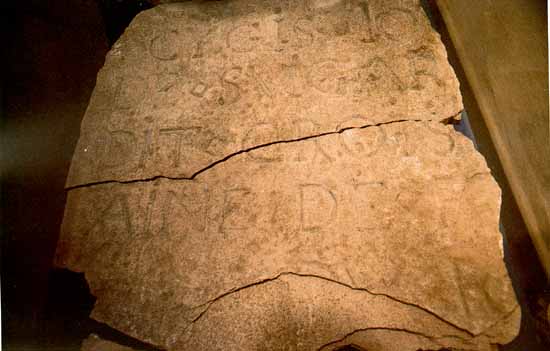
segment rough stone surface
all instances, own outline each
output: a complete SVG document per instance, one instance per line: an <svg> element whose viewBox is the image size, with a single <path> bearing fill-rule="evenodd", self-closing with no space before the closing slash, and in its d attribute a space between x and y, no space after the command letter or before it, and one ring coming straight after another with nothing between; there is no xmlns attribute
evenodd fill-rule
<svg viewBox="0 0 550 351"><path fill-rule="evenodd" d="M162 5L138 15L107 56L82 125L81 134L67 182L68 187L113 180L125 181L160 176L188 178L217 161L242 150L279 140L290 140L355 126L371 125L399 120L446 120L457 116L462 109L458 82L446 58L445 49L416 0L326 0L254 1L191 2Z"/></svg>
<svg viewBox="0 0 550 351"><path fill-rule="evenodd" d="M132 351L135 349L128 347L124 346L107 340L105 340L94 334L90 334L84 341L81 347L81 351Z"/></svg>
<svg viewBox="0 0 550 351"><path fill-rule="evenodd" d="M67 183L69 193L56 260L59 266L86 273L92 294L98 297L91 317L138 339L169 350L335 350L347 344L370 350L493 350L496 344L510 342L519 330L520 312L505 268L498 224L500 191L484 161L467 139L445 124L462 110L458 83L446 59L445 50L416 1L256 1L192 2L159 6L138 16L108 55L82 125L82 131ZM87 347L100 343L94 338Z"/></svg>
<svg viewBox="0 0 550 351"><path fill-rule="evenodd" d="M485 163L466 138L439 122L402 121L262 147L237 155L206 170L192 180L159 179L122 184L115 182L70 190L56 264L85 273L97 301L92 317L139 339L167 349L309 350L323 348L330 350L348 342L370 350L450 348L488 350L495 344L509 342L518 333L520 313L504 264L498 223L500 191Z"/></svg>

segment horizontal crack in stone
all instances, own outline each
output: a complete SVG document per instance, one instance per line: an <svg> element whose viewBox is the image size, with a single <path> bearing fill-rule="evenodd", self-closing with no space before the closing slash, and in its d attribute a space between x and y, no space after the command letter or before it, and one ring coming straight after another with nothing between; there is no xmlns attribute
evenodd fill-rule
<svg viewBox="0 0 550 351"><path fill-rule="evenodd" d="M223 158L218 160L199 170L190 177L173 177L161 175L140 179L124 180L108 180L85 183L71 186L65 188L66 191L82 188L114 183L119 184L125 184L149 182L159 179L178 180L194 180L196 177L219 164L227 161L232 158L241 154L250 152L262 148L268 147L273 145L300 142L329 135L341 134L346 131L356 129L364 129L374 127L379 127L383 125L387 125L408 122L429 122L434 120L419 120L403 119L401 120L397 120L372 124L362 125L364 126L342 128L335 131L327 132L293 139L272 141L272 142L261 144L248 148L237 151L228 155ZM460 112L448 118L438 121L443 124L450 124Z"/></svg>

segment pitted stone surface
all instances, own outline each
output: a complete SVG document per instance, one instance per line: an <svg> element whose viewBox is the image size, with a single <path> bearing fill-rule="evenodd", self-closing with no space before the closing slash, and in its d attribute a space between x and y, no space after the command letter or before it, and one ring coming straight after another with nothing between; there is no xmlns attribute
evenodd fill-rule
<svg viewBox="0 0 550 351"><path fill-rule="evenodd" d="M446 120L457 116L462 109L458 82L446 58L445 49L416 0L353 0L331 1L310 0L268 1L190 2L162 5L138 15L107 56L82 124L81 134L67 182L68 187L114 180L125 181L163 176L188 178L213 163L241 150L276 141L296 139L356 126L370 125L399 120Z"/></svg>
<svg viewBox="0 0 550 351"><path fill-rule="evenodd" d="M518 333L520 313L504 264L498 223L500 191L484 161L466 138L441 123L405 121L347 131L299 141L271 145L237 155L198 175L194 180L156 180L124 184L109 183L70 190L57 256L57 265L85 272L93 294L98 298L92 317L137 338L168 349L222 349L225 344L241 350L274 349L285 350L333 349L348 336L370 348L374 339L360 336L398 334L393 345L389 339L374 350L389 350L410 342L410 350L440 345L460 349L489 350L492 344L509 342Z"/></svg>
<svg viewBox="0 0 550 351"><path fill-rule="evenodd" d="M504 264L499 223L500 191L485 163L469 141L442 122L456 117L462 108L458 83L446 57L446 52L416 0L292 0L279 2L257 0L222 2L190 2L162 5L138 15L108 55L86 113L67 183L70 189L55 264L84 273L97 300L92 317L136 338L166 350L335 350L348 344L372 351L457 349L493 350L495 344L507 343L518 333L520 313ZM116 349L118 345L92 337L82 347Z"/></svg>

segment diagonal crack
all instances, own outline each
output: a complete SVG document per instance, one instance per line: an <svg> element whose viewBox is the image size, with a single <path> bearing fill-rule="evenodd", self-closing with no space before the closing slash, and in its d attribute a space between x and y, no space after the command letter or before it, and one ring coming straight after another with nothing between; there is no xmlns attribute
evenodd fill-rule
<svg viewBox="0 0 550 351"><path fill-rule="evenodd" d="M346 283L329 278L314 274L299 273L286 271L288 272L282 272L273 277L267 278L236 288L231 289L204 303L195 307L196 308L200 308L206 306L206 308L194 318L186 329L205 315L214 303L227 296L252 287L277 280L283 276L291 275L301 277L307 277L325 280L348 288L357 291L362 291L374 296L382 296L399 303L416 308L430 315L444 323L472 337L477 336L468 330L453 323L445 319L434 312L420 305L399 299L388 294L375 292L363 287L355 287Z"/></svg>
<svg viewBox="0 0 550 351"><path fill-rule="evenodd" d="M341 134L348 130L359 129L363 129L385 125L395 124L407 122L434 122L434 120L426 119L403 119L386 122L382 122L373 124L367 124L362 126L341 128L335 131L331 131L292 139L272 141L267 143L261 144L234 152L220 159L197 171L189 177L173 177L161 175L152 176L147 178L127 180L105 180L80 184L66 187L65 190L68 191L76 189L100 185L117 183L122 184L140 183L153 181L158 179L179 180L193 180L198 176L203 173L219 164L227 161L232 158L241 154L250 152L262 148L268 147L273 145L299 142L322 137L329 135ZM454 114L450 117L438 121L443 124L450 124L460 112L458 114Z"/></svg>

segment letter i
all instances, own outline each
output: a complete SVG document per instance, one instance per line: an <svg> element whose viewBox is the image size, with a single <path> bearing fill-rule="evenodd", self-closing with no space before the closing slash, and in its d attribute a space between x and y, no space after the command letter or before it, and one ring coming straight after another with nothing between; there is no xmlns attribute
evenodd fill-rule
<svg viewBox="0 0 550 351"><path fill-rule="evenodd" d="M146 205L145 220L143 233L148 234L152 233L151 232L151 228L152 216L154 209L155 201L157 193L157 189L153 189L149 195L149 199Z"/></svg>
<svg viewBox="0 0 550 351"><path fill-rule="evenodd" d="M152 140L152 130L146 130L144 133L144 139L145 141L143 145L141 154L138 166L139 169L143 169L146 167L146 163L149 158L153 155Z"/></svg>

